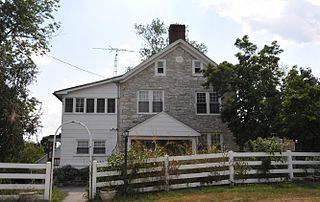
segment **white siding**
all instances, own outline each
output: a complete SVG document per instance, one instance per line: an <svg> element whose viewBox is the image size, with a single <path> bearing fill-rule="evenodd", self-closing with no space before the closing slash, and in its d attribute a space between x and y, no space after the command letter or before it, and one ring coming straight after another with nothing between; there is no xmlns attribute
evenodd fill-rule
<svg viewBox="0 0 320 202"><path fill-rule="evenodd" d="M106 160L106 157L109 156L116 146L117 140L117 132L114 130L110 130L117 128L117 114L113 114L81 113L78 114L74 113L63 113L62 122L66 122L72 120L76 120L81 122L85 124L91 132L93 141L96 140L106 140L106 155L94 155L94 159L100 161ZM77 140L88 140L89 138L86 130L81 126L77 124L69 124L64 126L61 131L61 158L60 165L71 165L75 167L80 168L88 165L89 156L84 154L76 154ZM71 92L63 97L72 97L95 98L117 98L117 86L112 83L110 84L105 84L100 86L92 87L72 92Z"/></svg>

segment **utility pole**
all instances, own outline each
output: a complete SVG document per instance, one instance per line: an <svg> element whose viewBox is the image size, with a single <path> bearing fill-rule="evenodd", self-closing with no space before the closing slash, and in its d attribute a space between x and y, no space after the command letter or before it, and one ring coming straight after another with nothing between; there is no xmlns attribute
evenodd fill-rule
<svg viewBox="0 0 320 202"><path fill-rule="evenodd" d="M132 50L131 50L116 48L112 48L114 47L109 46L109 48L92 48L94 49L105 50L109 50L109 52L115 51L114 66L114 76L118 75L117 74L117 65L118 61L117 56L118 58L118 52L136 52Z"/></svg>

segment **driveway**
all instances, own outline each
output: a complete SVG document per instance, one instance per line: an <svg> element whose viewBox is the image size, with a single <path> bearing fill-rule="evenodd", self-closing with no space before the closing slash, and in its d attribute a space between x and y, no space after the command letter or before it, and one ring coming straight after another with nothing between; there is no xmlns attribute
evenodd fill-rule
<svg viewBox="0 0 320 202"><path fill-rule="evenodd" d="M68 196L62 201L65 202L83 202L87 201L87 197L86 199L84 195L85 193L85 187L81 186L77 186L73 187L71 186L67 186L65 187L59 187L58 189L63 191L68 192Z"/></svg>

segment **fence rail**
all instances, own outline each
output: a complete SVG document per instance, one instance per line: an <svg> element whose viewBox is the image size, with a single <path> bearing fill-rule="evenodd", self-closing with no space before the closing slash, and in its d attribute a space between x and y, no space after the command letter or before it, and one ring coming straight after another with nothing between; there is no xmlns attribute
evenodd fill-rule
<svg viewBox="0 0 320 202"><path fill-rule="evenodd" d="M289 150L285 152L272 154L263 152L235 152L231 151L227 153L191 155L187 156L167 156L150 159L139 163L141 167L137 170L134 170L129 166L138 162L129 162L128 174L135 173L130 179L129 183L136 192L145 192L186 188L215 185L222 185L231 184L277 182L299 178L309 175L314 175L320 172L320 153L298 152L292 152ZM92 191L95 196L97 189L107 188L112 188L125 185L120 171L111 170L110 166L106 162L98 163L94 160L93 165L93 182ZM268 164L265 164L266 160Z"/></svg>
<svg viewBox="0 0 320 202"><path fill-rule="evenodd" d="M43 199L45 200L49 200L50 178L50 174L51 164L52 163L48 162L45 164L32 164L4 163L0 163L0 190L35 190L33 189L40 190L44 190ZM26 184L14 183L10 182L12 180L19 180L22 179L24 180L27 179L44 181L44 183L38 183L36 184L32 183ZM26 172L22 173L18 173L22 169L26 169L27 173ZM10 183L5 183L8 179ZM37 173L38 172L43 172L44 170L44 173ZM3 170L7 170L4 173ZM15 170L15 169L19 169L20 170ZM36 172L36 173L32 173L32 172Z"/></svg>

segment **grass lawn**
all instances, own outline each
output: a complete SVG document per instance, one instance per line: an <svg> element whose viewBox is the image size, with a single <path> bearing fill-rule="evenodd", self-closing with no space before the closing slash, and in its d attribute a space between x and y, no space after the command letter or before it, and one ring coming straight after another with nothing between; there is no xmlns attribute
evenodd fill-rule
<svg viewBox="0 0 320 202"><path fill-rule="evenodd" d="M131 195L126 198L119 196L113 200L115 201L130 201L134 202L139 201L176 202L182 202L211 201L218 202L222 201L245 202L252 202L256 201L267 202L271 201L276 202L320 202L320 183L280 183L278 184L263 184L239 185L234 187L224 186L215 186L203 188L198 188L178 190L167 192L148 193L146 194Z"/></svg>

